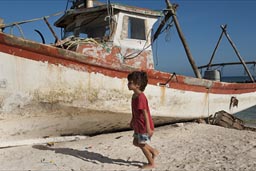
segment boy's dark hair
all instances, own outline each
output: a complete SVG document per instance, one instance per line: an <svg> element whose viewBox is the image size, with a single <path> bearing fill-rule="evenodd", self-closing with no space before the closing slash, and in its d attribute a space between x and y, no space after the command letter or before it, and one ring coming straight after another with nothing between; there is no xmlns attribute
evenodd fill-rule
<svg viewBox="0 0 256 171"><path fill-rule="evenodd" d="M134 71L130 73L130 75L129 73L127 77L128 81L133 81L133 83L139 85L140 87L139 89L142 91L144 91L147 85L148 81L147 73L143 71Z"/></svg>

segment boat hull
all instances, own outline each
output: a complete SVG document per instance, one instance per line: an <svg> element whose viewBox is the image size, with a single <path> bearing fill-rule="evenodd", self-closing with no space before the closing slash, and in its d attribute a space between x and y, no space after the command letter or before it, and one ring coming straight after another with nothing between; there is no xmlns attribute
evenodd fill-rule
<svg viewBox="0 0 256 171"><path fill-rule="evenodd" d="M0 105L0 110L1 114L0 123L0 127L1 139L23 139L39 137L80 134L85 134L87 135L120 130L129 129L131 105L130 103L132 92L128 90L126 77L128 73L139 68L128 67L124 64L110 64L106 61L86 56L70 51L17 38L0 33ZM157 125L186 120L191 120L199 118L205 118L220 110L224 110L233 114L256 105L256 83L251 83L245 84L225 83L171 74L150 69L146 70L149 78L149 83L145 91L145 93L148 99L152 115ZM232 98L238 99L238 106L232 103Z"/></svg>

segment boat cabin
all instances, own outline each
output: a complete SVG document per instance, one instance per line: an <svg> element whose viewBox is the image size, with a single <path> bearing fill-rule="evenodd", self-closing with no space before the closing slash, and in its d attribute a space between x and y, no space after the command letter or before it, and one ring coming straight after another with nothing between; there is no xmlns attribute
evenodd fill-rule
<svg viewBox="0 0 256 171"><path fill-rule="evenodd" d="M111 54L112 58L116 58L123 63L142 69L150 68L154 68L151 41L151 37L153 25L161 15L161 12L134 7L115 4L107 4L96 6L87 6L82 4L78 5L75 3L60 19L55 22L55 26L63 28L62 41L65 48L81 53L88 56L101 57L105 57Z"/></svg>

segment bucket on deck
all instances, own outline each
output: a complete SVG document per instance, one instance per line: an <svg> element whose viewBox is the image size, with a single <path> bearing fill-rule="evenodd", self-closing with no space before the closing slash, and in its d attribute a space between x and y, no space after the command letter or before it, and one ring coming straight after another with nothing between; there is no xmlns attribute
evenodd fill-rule
<svg viewBox="0 0 256 171"><path fill-rule="evenodd" d="M220 81L220 71L218 70L206 70L204 73L204 78L207 79L216 81Z"/></svg>

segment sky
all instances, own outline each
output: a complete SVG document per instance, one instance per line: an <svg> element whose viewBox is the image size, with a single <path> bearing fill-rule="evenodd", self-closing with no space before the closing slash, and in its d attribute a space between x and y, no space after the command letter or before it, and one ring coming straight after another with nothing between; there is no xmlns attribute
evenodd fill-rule
<svg viewBox="0 0 256 171"><path fill-rule="evenodd" d="M208 63L222 31L220 25L227 24L227 31L244 61L256 61L256 24L255 20L256 14L256 0L171 0L171 2L179 5L177 12L177 17L197 67ZM171 29L163 33L153 45L155 68L162 71L190 76L195 76L187 58L182 44L179 38L175 27L171 27ZM5 24L38 18L65 11L67 4L67 0L0 0L0 18L3 18ZM44 36L47 43L53 43L55 39L42 19L32 23L21 25L25 38L41 42L41 37L33 30L38 29ZM240 62L232 47L224 35L212 63L231 62ZM110 0L110 2L142 7L157 10L164 10L166 7L165 0ZM240 66L228 66L216 68L220 70L223 76L242 76L246 75L244 69ZM254 65L247 65L252 75L256 76L256 70ZM53 23L61 16L56 16L48 18L49 23L53 26ZM13 27L12 31L17 35L21 36L17 27ZM61 30L58 28L53 28L59 37ZM4 32L10 33L11 29L5 29ZM108 0L100 0L98 1L106 3ZM158 21L154 28L155 31L159 23Z"/></svg>

